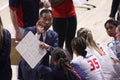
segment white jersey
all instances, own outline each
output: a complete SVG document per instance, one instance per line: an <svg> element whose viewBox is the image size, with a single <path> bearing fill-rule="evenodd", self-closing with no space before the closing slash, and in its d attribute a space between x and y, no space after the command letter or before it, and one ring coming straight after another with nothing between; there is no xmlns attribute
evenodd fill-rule
<svg viewBox="0 0 120 80"><path fill-rule="evenodd" d="M81 56L79 56L73 59L72 62L73 63L75 63L79 65L83 72L87 80L104 80L103 73L101 69L101 67L98 60L96 56L89 54L91 55L87 55L86 58L85 58Z"/></svg>
<svg viewBox="0 0 120 80"><path fill-rule="evenodd" d="M119 77L120 75L120 63L115 63L114 67L118 75Z"/></svg>
<svg viewBox="0 0 120 80"><path fill-rule="evenodd" d="M99 47L103 50L104 54L104 55L101 56L96 50L90 50L89 48L85 49L90 53L91 53L96 56L99 60L102 70L104 74L105 80L120 80L120 78L116 72L114 68L115 63L114 62L111 58L111 56L115 58L117 57L114 55L114 54L109 48L101 46L100 44Z"/></svg>

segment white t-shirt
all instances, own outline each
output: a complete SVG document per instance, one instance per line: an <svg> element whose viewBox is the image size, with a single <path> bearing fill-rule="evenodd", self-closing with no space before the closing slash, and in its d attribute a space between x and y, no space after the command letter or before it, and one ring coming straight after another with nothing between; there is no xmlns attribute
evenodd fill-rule
<svg viewBox="0 0 120 80"><path fill-rule="evenodd" d="M81 57L83 56L78 56L72 60L72 63L75 63L79 65L83 72L87 80L104 80L103 73L101 69L101 65L100 65L98 60L97 57L91 54L89 54L85 57L87 58Z"/></svg>

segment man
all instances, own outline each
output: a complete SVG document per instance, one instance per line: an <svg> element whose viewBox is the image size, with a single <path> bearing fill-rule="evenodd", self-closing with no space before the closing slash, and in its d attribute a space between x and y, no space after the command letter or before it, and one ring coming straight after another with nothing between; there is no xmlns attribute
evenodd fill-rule
<svg viewBox="0 0 120 80"><path fill-rule="evenodd" d="M70 46L72 40L75 36L77 25L77 21L75 9L74 5L72 0L49 0L51 4L53 15L54 19L53 20L53 30L57 32L59 36L59 42L58 46L61 48L62 48L64 47L64 43L65 43L65 48L68 50L72 57L73 57L73 53L72 51L71 44Z"/></svg>
<svg viewBox="0 0 120 80"><path fill-rule="evenodd" d="M40 48L43 48L47 50L47 53L46 54L40 62L41 63L38 63L36 67L33 69L29 66L23 58L21 59L19 67L19 79L28 80L38 80L42 79L47 80L51 80L50 71L51 71L49 67L48 68L49 64L49 58L50 52L54 49L58 47L58 36L56 32L52 30L49 30L50 27L52 23L53 18L51 10L47 9L43 9L40 13L40 15L39 19L36 24L36 26L32 27L30 27L26 28L25 32L25 36L29 31L32 31L39 40L40 38L41 43L40 41Z"/></svg>
<svg viewBox="0 0 120 80"><path fill-rule="evenodd" d="M15 29L15 33L16 33L15 35L16 41L20 41L22 39L25 28L30 27L36 26L35 25L38 19L39 14L39 10L40 6L42 8L44 6L46 8L50 7L49 6L48 2L44 1L45 2L41 2L41 0L9 0L9 3L10 13L13 25Z"/></svg>

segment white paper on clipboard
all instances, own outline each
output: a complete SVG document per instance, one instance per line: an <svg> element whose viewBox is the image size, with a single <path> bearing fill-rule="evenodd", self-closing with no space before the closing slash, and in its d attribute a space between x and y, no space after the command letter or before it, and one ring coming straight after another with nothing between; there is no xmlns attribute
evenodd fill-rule
<svg viewBox="0 0 120 80"><path fill-rule="evenodd" d="M27 35L22 39L16 47L17 50L20 54L30 66L32 68L33 68L37 65L47 52L45 49L41 49L40 46L39 48L40 42L34 34L30 31L29 31Z"/></svg>

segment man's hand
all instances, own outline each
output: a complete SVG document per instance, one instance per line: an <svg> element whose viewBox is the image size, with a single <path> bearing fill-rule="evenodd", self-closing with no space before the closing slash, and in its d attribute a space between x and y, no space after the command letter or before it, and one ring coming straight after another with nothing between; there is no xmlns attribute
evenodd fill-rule
<svg viewBox="0 0 120 80"><path fill-rule="evenodd" d="M43 42L40 42L40 48L45 49L47 50L50 46L47 44Z"/></svg>
<svg viewBox="0 0 120 80"><path fill-rule="evenodd" d="M49 8L50 6L50 2L46 1L43 3L43 7L45 8Z"/></svg>
<svg viewBox="0 0 120 80"><path fill-rule="evenodd" d="M21 32L18 30L17 30L15 35L16 41L17 42L21 41L23 37Z"/></svg>
<svg viewBox="0 0 120 80"><path fill-rule="evenodd" d="M49 8L50 6L50 5L49 1L45 0L40 1L40 5L39 3L41 9L42 8L44 7L45 8Z"/></svg>
<svg viewBox="0 0 120 80"><path fill-rule="evenodd" d="M43 22L40 20L36 23L37 33L40 34L43 32L44 32L44 22Z"/></svg>

